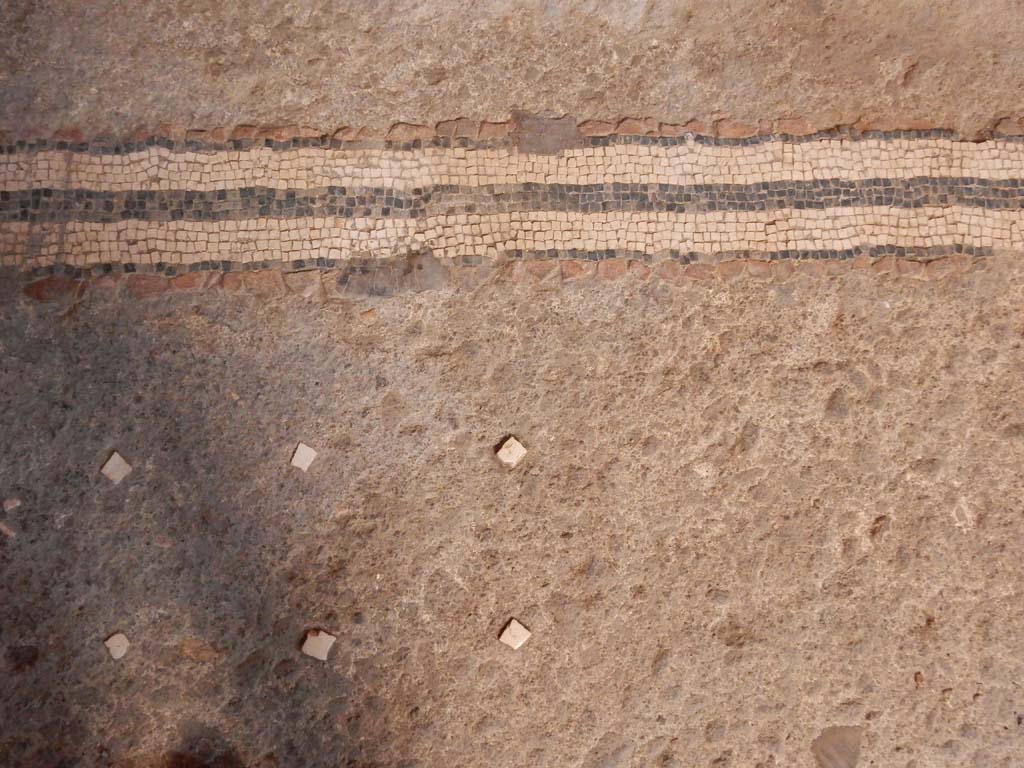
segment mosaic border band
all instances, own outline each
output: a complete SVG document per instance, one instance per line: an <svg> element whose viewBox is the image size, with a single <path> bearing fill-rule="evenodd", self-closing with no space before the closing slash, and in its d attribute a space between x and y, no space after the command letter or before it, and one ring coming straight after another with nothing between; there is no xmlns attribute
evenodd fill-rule
<svg viewBox="0 0 1024 768"><path fill-rule="evenodd" d="M413 218L458 213L490 214L553 210L581 213L620 211L680 213L726 211L761 211L863 207L907 208L960 206L1002 210L1024 210L1024 184L1020 179L922 178L905 179L823 180L735 184L534 184L490 185L483 190L452 185L406 190L333 186L319 189L280 190L268 186L213 190L148 190L110 191L40 188L0 191L0 222L113 222L125 220L154 221L235 221L256 218L335 217Z"/></svg>
<svg viewBox="0 0 1024 768"><path fill-rule="evenodd" d="M0 264L32 273L58 265L81 270L117 265L174 275L212 265L310 264L326 269L340 263L422 254L457 263L528 258L713 263L729 259L839 259L888 256L923 261L951 254L985 255L994 251L1024 251L1024 140L1015 136L963 142L947 131L859 131L843 129L799 135L706 136L687 131L674 135L586 134L572 121L525 118L515 125L441 137L408 125L381 143L354 138L215 133L117 144L67 140L9 143L0 155Z"/></svg>

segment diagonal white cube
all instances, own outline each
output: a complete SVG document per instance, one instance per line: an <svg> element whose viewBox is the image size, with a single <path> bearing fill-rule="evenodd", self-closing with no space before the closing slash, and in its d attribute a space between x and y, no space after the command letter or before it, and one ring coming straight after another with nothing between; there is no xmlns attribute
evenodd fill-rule
<svg viewBox="0 0 1024 768"><path fill-rule="evenodd" d="M132 470L131 465L119 454L115 450L101 469L101 473L115 484L119 484Z"/></svg>
<svg viewBox="0 0 1024 768"><path fill-rule="evenodd" d="M302 653L322 661L326 661L330 650L336 640L335 636L321 630L312 629L307 631L302 647Z"/></svg>
<svg viewBox="0 0 1024 768"><path fill-rule="evenodd" d="M499 638L501 642L507 645L517 651L530 637L532 633L516 619L512 618L506 625Z"/></svg>
<svg viewBox="0 0 1024 768"><path fill-rule="evenodd" d="M527 454L527 450L514 436L510 436L501 446L497 452L498 459L506 466L510 468L515 468Z"/></svg>
<svg viewBox="0 0 1024 768"><path fill-rule="evenodd" d="M290 463L303 471L307 471L310 466L317 456L317 452L312 448L304 443L299 442L294 452Z"/></svg>

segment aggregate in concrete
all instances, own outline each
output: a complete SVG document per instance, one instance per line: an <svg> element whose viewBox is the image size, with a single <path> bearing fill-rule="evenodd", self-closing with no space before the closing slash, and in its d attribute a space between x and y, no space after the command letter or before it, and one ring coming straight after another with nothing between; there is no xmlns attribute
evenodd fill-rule
<svg viewBox="0 0 1024 768"><path fill-rule="evenodd" d="M498 271L471 290L435 289L320 304L216 292L166 295L149 301L86 299L72 306L29 302L9 275L0 286L0 495L23 501L2 518L17 536L0 538L0 764L14 766L602 766L814 766L811 745L832 727L858 736L861 766L1018 766L1024 756L1022 460L1024 456L1024 273L1016 262L993 257L984 268L926 284L865 272L767 283L510 282ZM326 663L302 655L299 648L309 628L338 636ZM512 472L497 463L493 446L512 433L530 449ZM530 641L514 653L497 638L511 615L531 629ZM132 473L115 487L98 472L113 449L133 465ZM298 441L314 444L319 455L306 474L288 466ZM116 631L131 639L127 654L115 663L103 644Z"/></svg>

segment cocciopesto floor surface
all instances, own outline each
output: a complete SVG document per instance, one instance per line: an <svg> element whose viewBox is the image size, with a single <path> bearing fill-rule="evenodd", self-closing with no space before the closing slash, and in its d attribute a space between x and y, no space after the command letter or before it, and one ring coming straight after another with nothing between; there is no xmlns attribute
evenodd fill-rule
<svg viewBox="0 0 1024 768"><path fill-rule="evenodd" d="M1009 135L968 143L940 131L711 136L690 130L599 135L570 121L527 119L438 136L411 129L391 139L240 134L150 138L123 144L63 139L7 145L0 156L0 432L3 436L0 630L7 684L0 702L0 764L16 766L649 766L1017 766L1024 760L1022 460L1024 456L1024 142ZM315 627L339 637L324 663L299 652L304 632ZM495 461L495 443L512 433L526 445L528 458L512 471ZM533 632L518 651L496 639L511 616ZM98 472L115 449L134 469L116 486ZM288 465L298 441L319 452L306 474ZM112 660L103 641L119 631L131 642L125 657Z"/></svg>

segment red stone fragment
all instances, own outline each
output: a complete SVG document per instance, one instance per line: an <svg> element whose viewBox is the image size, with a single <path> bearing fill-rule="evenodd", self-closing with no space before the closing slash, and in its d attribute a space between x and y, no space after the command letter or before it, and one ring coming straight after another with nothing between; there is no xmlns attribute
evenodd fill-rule
<svg viewBox="0 0 1024 768"><path fill-rule="evenodd" d="M752 279L766 281L772 279L773 274L772 263L769 261L753 259L746 263L748 273Z"/></svg>
<svg viewBox="0 0 1024 768"><path fill-rule="evenodd" d="M625 259L614 258L612 259L606 259L599 262L597 268L597 273L599 277L608 280L616 280L622 278L627 274L629 262Z"/></svg>
<svg viewBox="0 0 1024 768"><path fill-rule="evenodd" d="M431 127L419 124L403 123L395 123L387 133L386 140L390 141L407 142L418 140L428 140L434 137L434 131Z"/></svg>
<svg viewBox="0 0 1024 768"><path fill-rule="evenodd" d="M587 120L578 125L579 132L584 136L607 136L614 133L616 126L610 122L598 120Z"/></svg>
<svg viewBox="0 0 1024 768"><path fill-rule="evenodd" d="M719 263L717 267L719 277L725 281L730 282L739 278L746 272L746 262L741 260L732 260Z"/></svg>
<svg viewBox="0 0 1024 768"><path fill-rule="evenodd" d="M795 272L795 267L793 261L789 259L785 259L773 263L773 271L774 279L778 282L784 282L792 277Z"/></svg>
<svg viewBox="0 0 1024 768"><path fill-rule="evenodd" d="M679 262L672 260L665 260L657 265L656 272L657 277L671 283L676 284L681 283L684 277L684 268Z"/></svg>
<svg viewBox="0 0 1024 768"><path fill-rule="evenodd" d="M775 128L776 133L798 136L808 135L816 133L818 129L809 121L803 118L784 118L777 121Z"/></svg>
<svg viewBox="0 0 1024 768"><path fill-rule="evenodd" d="M629 275L641 280L648 280L652 272L652 268L644 262L633 260L628 261L628 271Z"/></svg>
<svg viewBox="0 0 1024 768"><path fill-rule="evenodd" d="M541 280L548 276L557 267L557 263L553 260L535 259L531 259L524 262L524 266L525 270L536 278Z"/></svg>
<svg viewBox="0 0 1024 768"><path fill-rule="evenodd" d="M687 265L685 269L685 275L687 279L699 281L706 281L714 278L715 274L715 266L708 264L695 263Z"/></svg>
<svg viewBox="0 0 1024 768"><path fill-rule="evenodd" d="M729 119L724 119L719 121L715 125L715 131L717 136L724 138L745 138L757 135L758 131L758 126Z"/></svg>
<svg viewBox="0 0 1024 768"><path fill-rule="evenodd" d="M563 281L572 280L590 276L593 272L593 268L591 264L580 260L569 259L560 262L561 274Z"/></svg>
<svg viewBox="0 0 1024 768"><path fill-rule="evenodd" d="M27 284L23 288L24 294L35 301L48 302L78 298L84 289L84 282L60 275L52 275Z"/></svg>
<svg viewBox="0 0 1024 768"><path fill-rule="evenodd" d="M648 118L625 118L618 123L615 132L620 135L656 135L658 131L658 123L652 119Z"/></svg>
<svg viewBox="0 0 1024 768"><path fill-rule="evenodd" d="M509 137L513 128L512 124L507 122L491 122L485 121L480 123L478 134L479 140L503 140Z"/></svg>
<svg viewBox="0 0 1024 768"><path fill-rule="evenodd" d="M285 291L285 285L280 271L271 269L244 272L244 285L249 292L256 296L267 298L283 295Z"/></svg>
<svg viewBox="0 0 1024 768"><path fill-rule="evenodd" d="M127 289L132 296L137 299L143 299L152 297L161 294L167 290L167 280L162 276L147 274L129 274L126 279Z"/></svg>
<svg viewBox="0 0 1024 768"><path fill-rule="evenodd" d="M201 272L187 272L170 278L168 286L170 290L183 291L198 289L204 287L206 283L205 273Z"/></svg>

